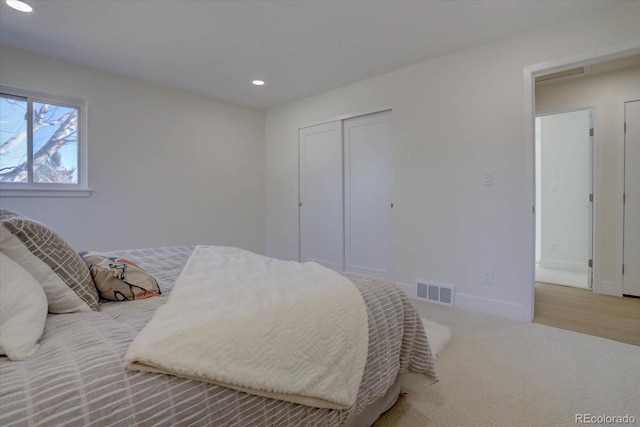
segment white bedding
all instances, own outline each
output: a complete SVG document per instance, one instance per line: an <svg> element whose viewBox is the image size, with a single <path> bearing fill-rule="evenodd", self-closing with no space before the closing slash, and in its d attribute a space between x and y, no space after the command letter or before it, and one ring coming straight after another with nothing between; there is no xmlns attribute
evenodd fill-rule
<svg viewBox="0 0 640 427"><path fill-rule="evenodd" d="M167 302L157 310L152 319L134 340L124 358L128 369L163 373L210 382L254 394L322 408L347 409L355 403L367 357L368 339L368 324L366 308L360 292L347 278L317 264L275 260L236 248L197 246L179 277Z"/></svg>

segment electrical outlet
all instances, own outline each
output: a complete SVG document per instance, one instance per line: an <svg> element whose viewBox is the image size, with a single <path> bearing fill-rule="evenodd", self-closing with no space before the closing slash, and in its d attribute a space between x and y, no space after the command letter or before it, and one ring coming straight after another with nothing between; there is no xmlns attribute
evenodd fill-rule
<svg viewBox="0 0 640 427"><path fill-rule="evenodd" d="M492 284L493 282L493 270L487 269L483 270L482 271L482 283L485 284Z"/></svg>

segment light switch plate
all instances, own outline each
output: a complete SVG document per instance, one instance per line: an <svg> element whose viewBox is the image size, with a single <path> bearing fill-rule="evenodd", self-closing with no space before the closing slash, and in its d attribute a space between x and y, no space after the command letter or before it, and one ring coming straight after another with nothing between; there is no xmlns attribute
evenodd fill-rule
<svg viewBox="0 0 640 427"><path fill-rule="evenodd" d="M493 184L494 179L493 172L489 171L485 171L484 173L483 171L483 179L482 179L484 187L485 186L492 186Z"/></svg>

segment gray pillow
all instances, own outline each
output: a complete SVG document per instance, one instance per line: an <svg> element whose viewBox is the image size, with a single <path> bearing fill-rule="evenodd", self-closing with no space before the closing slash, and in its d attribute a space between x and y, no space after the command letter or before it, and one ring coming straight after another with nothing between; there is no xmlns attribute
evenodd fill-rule
<svg viewBox="0 0 640 427"><path fill-rule="evenodd" d="M8 210L0 209L0 250L11 259L19 264L35 278L43 288L47 297L48 311L52 313L66 313L84 311L99 310L98 293L92 280L87 267L83 261L70 245L55 232L43 224Z"/></svg>

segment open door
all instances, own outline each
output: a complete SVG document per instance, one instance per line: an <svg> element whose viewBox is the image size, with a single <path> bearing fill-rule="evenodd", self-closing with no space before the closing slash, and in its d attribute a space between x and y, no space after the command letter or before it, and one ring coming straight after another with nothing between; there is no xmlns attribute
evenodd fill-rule
<svg viewBox="0 0 640 427"><path fill-rule="evenodd" d="M593 109L573 111L536 116L536 206L537 223L536 248L536 281L592 289L592 256L593 184L592 180L593 160Z"/></svg>

